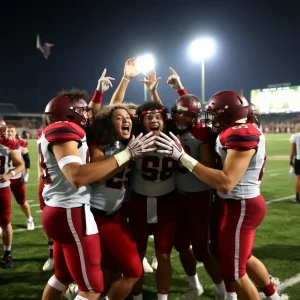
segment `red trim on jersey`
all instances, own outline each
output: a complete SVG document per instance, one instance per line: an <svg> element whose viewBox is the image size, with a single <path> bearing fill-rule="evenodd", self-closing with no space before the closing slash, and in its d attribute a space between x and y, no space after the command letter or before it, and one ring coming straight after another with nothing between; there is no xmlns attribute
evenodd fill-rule
<svg viewBox="0 0 300 300"><path fill-rule="evenodd" d="M228 149L231 149L239 151L244 151L254 149L257 147L260 140L261 133L256 127L251 124L244 124L239 127L235 126L227 129L220 133L220 141L222 145Z"/></svg>
<svg viewBox="0 0 300 300"><path fill-rule="evenodd" d="M16 150L20 148L20 144L18 140L10 140L3 137L1 137L0 140L0 144L1 144L6 147L10 149L11 150Z"/></svg>
<svg viewBox="0 0 300 300"><path fill-rule="evenodd" d="M28 142L27 141L23 139L20 139L18 140L21 147L26 148L28 147Z"/></svg>
<svg viewBox="0 0 300 300"><path fill-rule="evenodd" d="M85 133L83 129L76 124L71 122L59 122L57 123L53 123L46 127L43 131L45 133L45 137L46 139L49 143L58 142L79 141L84 137Z"/></svg>
<svg viewBox="0 0 300 300"><path fill-rule="evenodd" d="M37 140L40 139L41 136L43 131L42 129L41 129L37 131Z"/></svg>
<svg viewBox="0 0 300 300"><path fill-rule="evenodd" d="M96 104L101 104L103 99L103 94L105 93L100 92L97 90L96 89L91 100L91 102L92 102Z"/></svg>
<svg viewBox="0 0 300 300"><path fill-rule="evenodd" d="M196 139L201 141L204 143L208 143L210 142L211 130L211 129L207 127L203 127L203 124L200 122L198 122L192 129L190 132Z"/></svg>
<svg viewBox="0 0 300 300"><path fill-rule="evenodd" d="M178 95L181 96L188 94L187 90L184 88L183 89L177 90Z"/></svg>

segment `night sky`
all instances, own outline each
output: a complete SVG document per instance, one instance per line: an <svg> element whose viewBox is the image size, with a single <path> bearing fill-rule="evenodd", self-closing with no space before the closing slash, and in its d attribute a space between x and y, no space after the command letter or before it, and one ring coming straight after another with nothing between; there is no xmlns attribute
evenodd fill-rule
<svg viewBox="0 0 300 300"><path fill-rule="evenodd" d="M77 1L77 6L68 1L55 2L39 1L41 2L7 0L2 2L0 12L1 37L0 86L1 102L14 103L21 112L43 112L46 104L59 90L74 87L87 90L91 97L103 69L107 68L107 75L115 77L114 88L105 94L104 102L108 102L123 73L124 64L126 59L146 52L155 55L157 75L163 77L157 90L166 106L171 106L176 99L176 94L166 83L170 65L178 72L184 86L189 92L200 96L201 78L201 66L190 59L188 52L188 47L195 37L210 36L215 39L217 47L216 54L206 61L206 99L219 90L230 89L244 91L244 95L249 99L251 89L262 88L270 84L290 82L295 85L300 85L300 74L298 70L300 65L300 5L296 1L225 1L178 0L168 1L123 1L121 5L114 1ZM130 83L125 100L139 103L143 102L143 85L137 81L140 77ZM43 41L55 44L47 61L35 47L37 31Z"/></svg>

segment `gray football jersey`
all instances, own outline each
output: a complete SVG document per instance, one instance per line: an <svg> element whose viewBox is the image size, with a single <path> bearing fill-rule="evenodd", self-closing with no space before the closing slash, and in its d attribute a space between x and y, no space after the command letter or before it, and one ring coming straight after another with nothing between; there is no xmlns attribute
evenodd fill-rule
<svg viewBox="0 0 300 300"><path fill-rule="evenodd" d="M179 164L177 170L175 174L175 185L177 190L182 191L187 193L190 192L197 192L204 191L210 189L210 186L209 186L200 180L191 172L183 166ZM200 126L195 126L192 130L181 135L180 139L183 144L186 153L193 157L196 160L200 161L200 145L206 142L208 133L208 130L203 128Z"/></svg>
<svg viewBox="0 0 300 300"><path fill-rule="evenodd" d="M39 153L39 162L43 172L44 182L43 197L46 205L53 207L71 208L80 206L90 203L91 193L91 186L84 186L77 189L68 181L59 167L55 157L50 148L51 143L56 142L78 141L78 148L83 165L88 162L89 153L84 130L76 124L71 122L56 122L58 123L51 124L44 129L38 143Z"/></svg>
<svg viewBox="0 0 300 300"><path fill-rule="evenodd" d="M111 213L119 209L122 205L124 197L126 190L126 186L130 170L131 170L129 165L122 170L111 178L103 182L99 183L95 183L91 184L92 190L91 207L104 211ZM104 153L106 159L124 150L125 146L121 142L117 141L113 146L109 145L101 146Z"/></svg>
<svg viewBox="0 0 300 300"><path fill-rule="evenodd" d="M165 157L163 153L150 152L145 154L144 154L142 158L137 158L133 167L132 176L131 186L133 191L142 195L155 197L160 196L167 194L171 192L175 189L174 168L174 160L170 157Z"/></svg>

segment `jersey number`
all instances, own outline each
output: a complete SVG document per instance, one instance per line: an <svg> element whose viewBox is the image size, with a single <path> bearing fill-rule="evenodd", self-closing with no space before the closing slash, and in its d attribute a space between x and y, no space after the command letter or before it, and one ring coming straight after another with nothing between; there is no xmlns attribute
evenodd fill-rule
<svg viewBox="0 0 300 300"><path fill-rule="evenodd" d="M156 156L146 156L143 158L141 170L142 168L142 177L144 180L153 181L159 180L163 181L168 179L172 177L173 171L173 159L170 157L165 157L162 159Z"/></svg>

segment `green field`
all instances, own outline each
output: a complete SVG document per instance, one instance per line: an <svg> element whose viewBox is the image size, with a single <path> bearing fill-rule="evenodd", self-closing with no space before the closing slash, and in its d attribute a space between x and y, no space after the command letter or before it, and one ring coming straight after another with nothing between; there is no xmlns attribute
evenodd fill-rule
<svg viewBox="0 0 300 300"><path fill-rule="evenodd" d="M268 158L262 185L262 193L267 201L281 199L277 202L269 203L267 215L263 223L257 231L254 254L263 261L272 275L279 278L283 282L298 275L300 268L300 206L291 202L294 197L294 191L293 180L288 178L289 163L288 159L289 151L289 135L283 134L268 134L267 139L267 150ZM14 269L4 270L0 269L0 300L15 299L40 299L44 287L51 273L42 272L42 266L47 258L48 252L47 245L41 227L41 215L37 197L37 183L36 160L37 154L35 140L30 140L29 149L32 161L32 167L27 199L31 200L32 212L37 229L30 231L25 231L25 217L13 199L12 223L15 231L14 236L12 252L16 265ZM181 295L185 292L188 286L187 280L181 266L175 250L172 254L173 272L172 285L169 299L181 299ZM199 299L214 299L214 288L203 268L199 267L197 272L206 292ZM144 299L156 299L155 275L151 274L145 276ZM300 284L291 285L290 281L283 285L284 292L289 294L291 299L300 300ZM147 257L150 262L153 252L153 245L150 240ZM286 198L282 202L281 198Z"/></svg>

